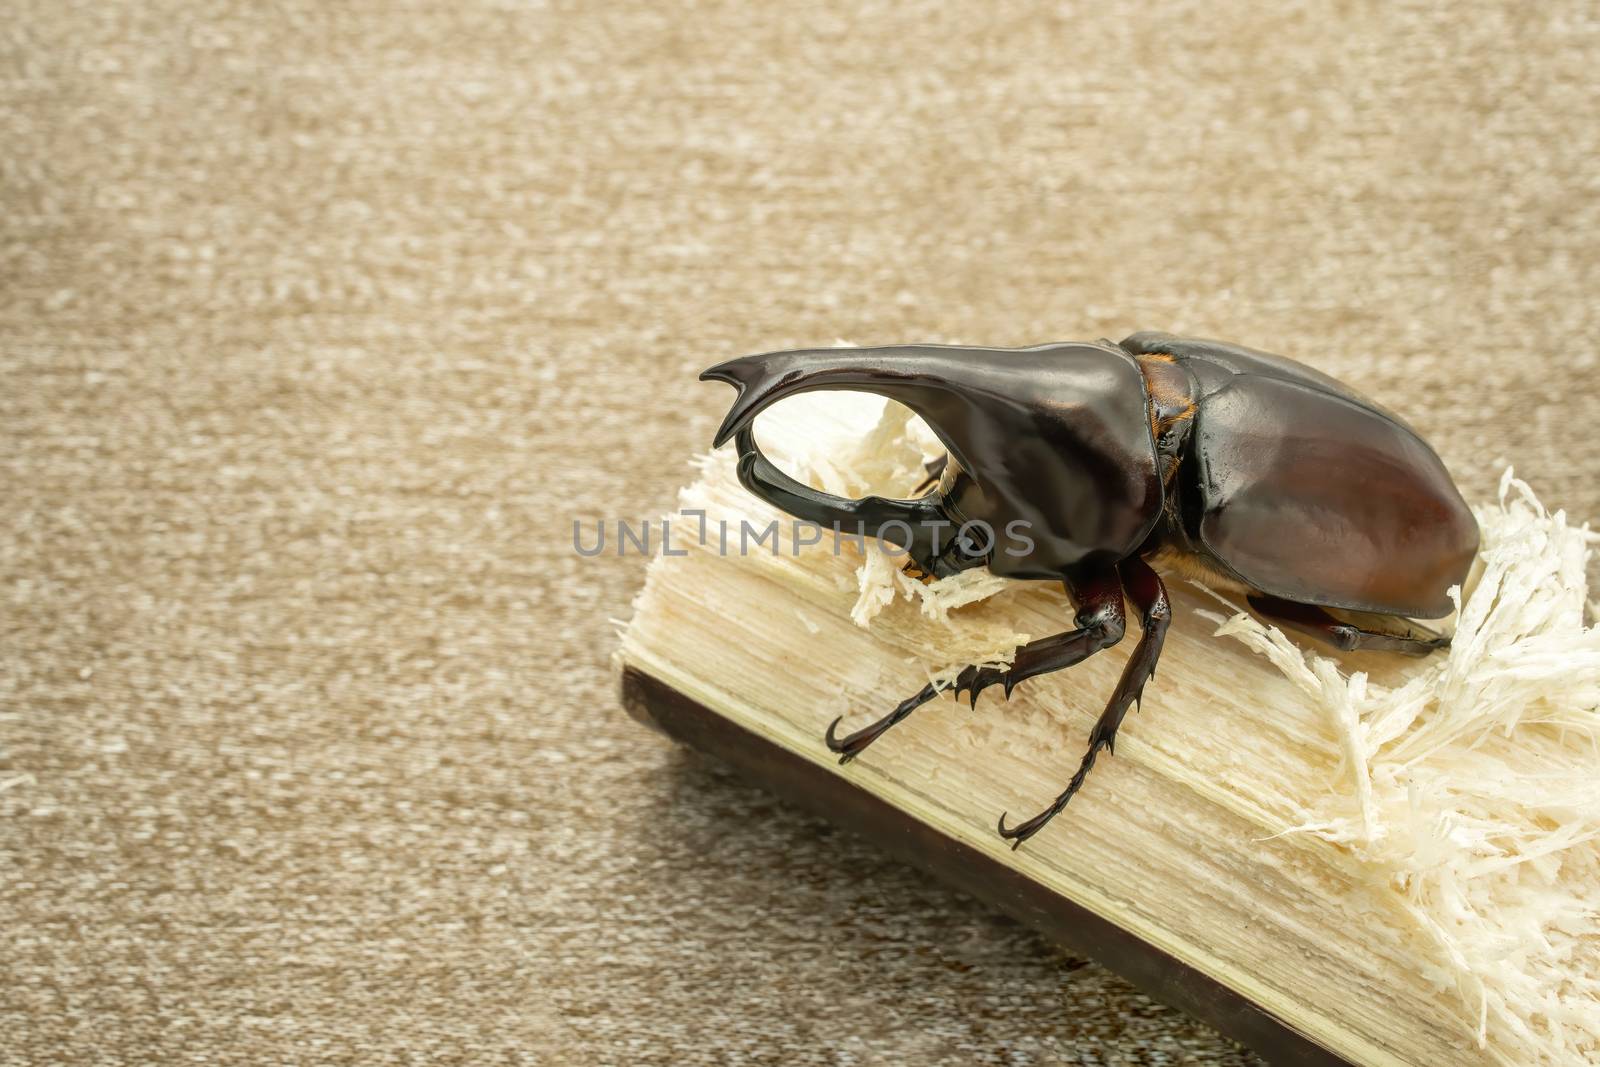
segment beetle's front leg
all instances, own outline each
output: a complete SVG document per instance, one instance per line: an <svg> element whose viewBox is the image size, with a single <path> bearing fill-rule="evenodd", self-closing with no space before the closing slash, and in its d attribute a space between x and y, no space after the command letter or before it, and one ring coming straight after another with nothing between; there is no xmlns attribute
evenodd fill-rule
<svg viewBox="0 0 1600 1067"><path fill-rule="evenodd" d="M974 708L979 694L991 685L1001 684L1007 697L1018 683L1027 679L1069 667L1120 641L1125 629L1122 587L1116 571L1108 568L1083 580L1067 580L1067 590L1079 607L1076 617L1078 629L1032 642L1019 648L1010 667L1003 669L969 666L958 675L952 688L958 697L965 689ZM881 719L841 739L835 736L840 718L829 725L825 738L829 749L840 755L840 764L849 762L892 726L908 717L915 709L932 700L942 690L930 683L901 703Z"/></svg>
<svg viewBox="0 0 1600 1067"><path fill-rule="evenodd" d="M1089 748L1067 787L1048 808L1014 828L1006 828L1004 813L998 822L1001 837L1011 840L1013 850L1038 831L1063 809L1083 784L1100 750L1114 751L1115 735L1128 709L1140 700L1145 684L1153 677L1171 615L1171 611L1164 585L1154 570L1136 555L1119 565L1126 591L1140 612L1142 634L1138 644L1120 676L1118 685L1091 733Z"/></svg>

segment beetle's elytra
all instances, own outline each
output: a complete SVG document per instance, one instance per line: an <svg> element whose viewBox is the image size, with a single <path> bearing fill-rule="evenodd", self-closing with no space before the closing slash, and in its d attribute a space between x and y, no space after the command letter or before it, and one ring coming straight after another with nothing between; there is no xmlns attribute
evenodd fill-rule
<svg viewBox="0 0 1600 1067"><path fill-rule="evenodd" d="M1018 846L1065 808L1153 674L1171 613L1162 581L1152 564L1242 592L1256 612L1339 646L1425 654L1449 642L1400 623L1400 618L1439 618L1452 610L1448 590L1463 581L1477 552L1478 530L1470 510L1433 449L1397 416L1333 378L1283 357L1223 343L1141 331L1120 343L1064 343L1017 349L924 345L785 351L745 357L713 366L701 377L735 384L740 391L714 442L737 438L740 480L751 492L800 519L905 541L912 567L939 578L978 565L1010 578L1060 580L1076 606L1075 629L1022 646L1009 670L967 667L953 685L976 705L979 693L1070 666L1122 640L1125 596L1138 611L1143 634L1091 736L1089 748L1064 791L1040 814L1000 834ZM895 399L922 415L949 452L932 491L917 499L842 499L803 486L770 463L757 448L751 424L762 408L795 393L820 389L864 390ZM826 742L846 762L938 692L928 685L877 722L839 740L830 725ZM969 521L996 530L1023 521L1033 546L1025 553L981 551L947 533Z"/></svg>

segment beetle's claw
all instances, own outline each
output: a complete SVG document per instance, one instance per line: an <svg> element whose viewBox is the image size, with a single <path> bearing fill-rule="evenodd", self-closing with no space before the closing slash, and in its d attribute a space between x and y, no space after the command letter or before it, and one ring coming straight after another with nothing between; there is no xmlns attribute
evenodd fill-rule
<svg viewBox="0 0 1600 1067"><path fill-rule="evenodd" d="M856 757L870 742L871 738L858 742L859 735L866 731L859 731L841 740L836 735L837 728L844 717L839 715L828 727L825 734L825 742L830 751L840 755L839 764L844 766Z"/></svg>
<svg viewBox="0 0 1600 1067"><path fill-rule="evenodd" d="M829 749L840 756L839 762L841 766L849 763L877 739L891 723L881 720L845 736L841 739L836 736L836 730L843 717L835 719L828 727L824 740Z"/></svg>
<svg viewBox="0 0 1600 1067"><path fill-rule="evenodd" d="M842 715L835 718L828 726L825 732L825 743L829 750L837 754L845 752L843 746L836 737L836 731L843 718ZM850 757L846 756L839 762L844 763Z"/></svg>
<svg viewBox="0 0 1600 1067"><path fill-rule="evenodd" d="M1102 748L1109 752L1114 751L1115 728L1105 729L1103 722L1097 724L1091 736L1089 748L1078 769L1063 792L1049 807L1014 828L1007 828L1002 814L998 827L1001 837L1012 841L1013 850L1030 838L1064 810L1083 785L1094 764L1096 756Z"/></svg>
<svg viewBox="0 0 1600 1067"><path fill-rule="evenodd" d="M837 729L843 717L837 718L830 724L825 733L825 742L830 750L840 755L840 765L845 764L863 751L887 730L910 715L915 709L932 700L941 691L930 683L916 693L904 700L886 716L842 738L837 737Z"/></svg>
<svg viewBox="0 0 1600 1067"><path fill-rule="evenodd" d="M1007 828L1004 813L1000 817L997 828L1001 837L1010 841L1013 851L1037 833L1063 810L1081 785L1083 780L1080 773L1064 793L1047 808L1013 828Z"/></svg>
<svg viewBox="0 0 1600 1067"><path fill-rule="evenodd" d="M1002 838L1010 841L1012 851L1016 850L1036 833L1057 813L1056 809L1051 808L1019 824L1014 828L1007 828L1006 823L1006 813L1002 813L998 821L997 830Z"/></svg>

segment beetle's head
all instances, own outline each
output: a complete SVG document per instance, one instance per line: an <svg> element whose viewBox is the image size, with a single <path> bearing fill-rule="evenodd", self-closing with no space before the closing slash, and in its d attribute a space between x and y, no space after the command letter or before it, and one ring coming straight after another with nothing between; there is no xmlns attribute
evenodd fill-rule
<svg viewBox="0 0 1600 1067"><path fill-rule="evenodd" d="M936 523L913 540L907 549L908 559L903 569L916 578L944 578L967 570L990 565L1000 546L999 537L991 522L966 519L957 503L963 498L969 506L983 500L973 480L953 457L947 455L938 464L929 466L934 475L932 491L924 499L927 506L938 513Z"/></svg>
<svg viewBox="0 0 1600 1067"><path fill-rule="evenodd" d="M907 550L908 559L904 569L914 577L946 578L964 571L989 565L994 553L994 538L975 526L964 528L959 523L949 522L937 528L937 537L920 542L915 540Z"/></svg>

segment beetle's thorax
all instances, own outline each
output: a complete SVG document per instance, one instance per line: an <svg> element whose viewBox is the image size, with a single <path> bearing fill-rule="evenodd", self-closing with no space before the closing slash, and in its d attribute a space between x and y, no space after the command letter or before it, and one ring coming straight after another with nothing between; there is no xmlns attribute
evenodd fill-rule
<svg viewBox="0 0 1600 1067"><path fill-rule="evenodd" d="M1170 490L1182 453L1184 444L1191 430L1198 405L1196 384L1190 372L1170 356L1163 354L1138 355L1137 361L1145 382L1151 432L1156 448L1162 484Z"/></svg>
<svg viewBox="0 0 1600 1067"><path fill-rule="evenodd" d="M1138 550L1160 520L1163 492L1149 424L1148 388L1132 354L1113 346L1065 344L999 355L987 365L977 362L948 370L940 395L953 398L942 410L932 411L928 421L951 445L952 458L940 487L940 504L952 521L982 523L1006 537L1012 529L1024 530L1033 547L1020 556L995 555L989 569L1011 577L1053 577L1092 560L1115 562Z"/></svg>
<svg viewBox="0 0 1600 1067"><path fill-rule="evenodd" d="M1196 517L1198 509L1189 501L1191 515L1186 516L1185 483L1179 472L1189 460L1190 445L1202 389L1190 371L1172 356L1161 352L1135 356L1146 386L1149 423L1163 489L1162 516L1146 547L1163 565L1191 578L1215 582L1216 578L1193 538L1186 517Z"/></svg>

